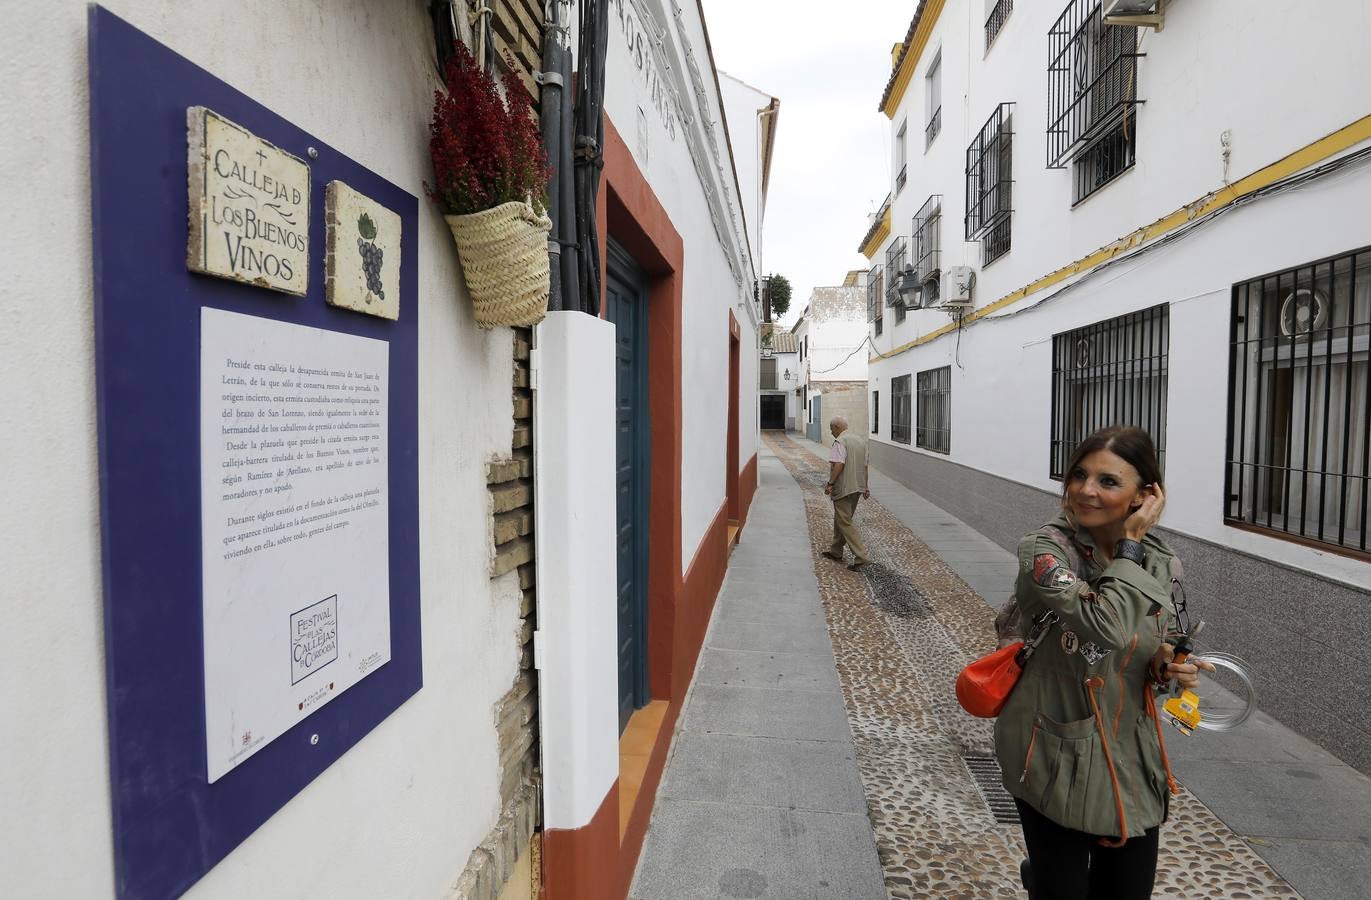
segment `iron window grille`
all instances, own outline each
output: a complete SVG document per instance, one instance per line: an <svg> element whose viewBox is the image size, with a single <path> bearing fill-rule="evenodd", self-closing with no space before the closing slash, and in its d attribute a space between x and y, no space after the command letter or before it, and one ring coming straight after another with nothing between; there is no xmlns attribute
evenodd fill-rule
<svg viewBox="0 0 1371 900"><path fill-rule="evenodd" d="M1050 477L1059 480L1065 476L1067 464L1079 443L1099 428L1116 425L1137 426L1149 432L1156 446L1160 466L1165 469L1169 333L1169 305L1163 304L1053 336Z"/></svg>
<svg viewBox="0 0 1371 900"><path fill-rule="evenodd" d="M936 194L930 196L913 218L912 234L913 238L913 265L917 279L921 284L940 274L941 195Z"/></svg>
<svg viewBox="0 0 1371 900"><path fill-rule="evenodd" d="M882 281L882 268L878 263L869 270L866 284L867 292L867 308L869 321L879 321L882 315L883 300Z"/></svg>
<svg viewBox="0 0 1371 900"><path fill-rule="evenodd" d="M925 110L929 111L925 129L926 140L925 149L926 151L938 134L941 126L941 50L938 50L925 75Z"/></svg>
<svg viewBox="0 0 1371 900"><path fill-rule="evenodd" d="M908 251L906 239L899 237L887 248L885 270L889 275L886 290L886 303L895 309L895 323L899 324L905 321L907 311L899 291L899 279L907 264Z"/></svg>
<svg viewBox="0 0 1371 900"><path fill-rule="evenodd" d="M968 148L966 160L966 200L965 237L968 241L989 239L989 245L983 245L983 262L989 262L1009 250L1009 224L1012 211L1012 103L1002 103L997 107Z"/></svg>
<svg viewBox="0 0 1371 900"><path fill-rule="evenodd" d="M996 224L982 239L982 266L986 266L1005 254L1011 249L1011 239L1010 220L1006 217Z"/></svg>
<svg viewBox="0 0 1371 900"><path fill-rule="evenodd" d="M907 175L907 121L901 123L896 139L896 144L898 171L896 176L895 191L896 195L905 186Z"/></svg>
<svg viewBox="0 0 1371 900"><path fill-rule="evenodd" d="M911 376L906 375L891 378L891 414L890 435L892 440L900 443L909 444L911 440L911 401L910 386Z"/></svg>
<svg viewBox="0 0 1371 900"><path fill-rule="evenodd" d="M917 373L917 414L916 443L919 447L943 454L950 454L950 365Z"/></svg>
<svg viewBox="0 0 1371 900"><path fill-rule="evenodd" d="M1059 168L1107 134L1119 128L1122 121L1137 103L1137 61L1143 54L1138 52L1138 30L1136 26L1104 25L1100 0L1072 0L1048 33L1048 98L1047 167Z"/></svg>
<svg viewBox="0 0 1371 900"><path fill-rule="evenodd" d="M1073 205L1079 203L1131 168L1135 163L1136 143L1136 114L1130 109L1118 125L1106 133L1097 141L1078 155L1073 162Z"/></svg>
<svg viewBox="0 0 1371 900"><path fill-rule="evenodd" d="M1013 9L1013 0L997 0L985 23L985 51L988 52Z"/></svg>
<svg viewBox="0 0 1371 900"><path fill-rule="evenodd" d="M880 407L879 398L879 391L872 391L872 425L871 434L879 434L879 425L880 421L879 414Z"/></svg>
<svg viewBox="0 0 1371 900"><path fill-rule="evenodd" d="M889 275L884 295L886 304L891 307L900 308L902 303L898 289L898 280L906 265L908 252L906 240L902 237L893 240L886 250L885 261L885 272Z"/></svg>
<svg viewBox="0 0 1371 900"><path fill-rule="evenodd" d="M1371 247L1256 278L1233 286L1224 521L1371 561L1371 540L1368 536L1368 493L1371 488L1371 366L1367 363L1371 339Z"/></svg>

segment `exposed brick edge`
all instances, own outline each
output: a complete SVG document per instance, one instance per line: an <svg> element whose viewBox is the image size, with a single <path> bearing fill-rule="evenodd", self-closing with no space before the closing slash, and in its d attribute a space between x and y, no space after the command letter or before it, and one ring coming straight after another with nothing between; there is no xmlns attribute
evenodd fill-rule
<svg viewBox="0 0 1371 900"><path fill-rule="evenodd" d="M470 855L466 866L448 894L446 900L496 900L513 873L516 862L525 850L538 851L533 845L540 808L540 786L534 781L522 783L516 794L505 804L494 828ZM539 895L536 860L530 859L530 865L534 874L534 898Z"/></svg>

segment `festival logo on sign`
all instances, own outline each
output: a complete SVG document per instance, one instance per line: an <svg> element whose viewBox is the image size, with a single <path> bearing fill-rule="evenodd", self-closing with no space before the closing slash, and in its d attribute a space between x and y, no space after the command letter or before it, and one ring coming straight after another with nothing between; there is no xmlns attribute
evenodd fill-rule
<svg viewBox="0 0 1371 900"><path fill-rule="evenodd" d="M292 684L296 684L336 660L338 655L337 595L333 595L290 615L292 657L291 661Z"/></svg>
<svg viewBox="0 0 1371 900"><path fill-rule="evenodd" d="M309 171L308 164L202 106L187 109L189 218L187 264L190 270L301 296L307 293L309 238Z"/></svg>
<svg viewBox="0 0 1371 900"><path fill-rule="evenodd" d="M325 197L326 243L325 268L325 291L327 301L332 305L393 320L399 316L399 285L401 246L401 221L398 215L339 181L327 184Z"/></svg>

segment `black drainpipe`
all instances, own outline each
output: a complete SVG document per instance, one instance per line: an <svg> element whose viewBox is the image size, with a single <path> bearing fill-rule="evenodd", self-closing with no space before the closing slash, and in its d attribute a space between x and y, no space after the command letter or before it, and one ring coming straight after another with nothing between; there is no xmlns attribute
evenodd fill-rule
<svg viewBox="0 0 1371 900"><path fill-rule="evenodd" d="M570 120L566 115L570 93L565 84L566 73L569 68L569 48L564 45L562 35L565 23L561 21L562 4L554 0L546 5L546 16L544 25L540 105L540 118L543 142L551 174L548 187L548 214L553 224L548 241L550 277L549 310L560 310L566 306L569 293L565 282L563 252L569 238L573 236L573 222L563 214L561 197L564 189L569 189L569 179L564 178L566 160L562 152L563 145L569 143Z"/></svg>
<svg viewBox="0 0 1371 900"><path fill-rule="evenodd" d="M578 62L580 67L575 122L575 217L576 239L581 248L578 284L581 310L598 318L600 311L601 278L596 215L596 203L603 160L603 110L608 24L608 0L582 0Z"/></svg>

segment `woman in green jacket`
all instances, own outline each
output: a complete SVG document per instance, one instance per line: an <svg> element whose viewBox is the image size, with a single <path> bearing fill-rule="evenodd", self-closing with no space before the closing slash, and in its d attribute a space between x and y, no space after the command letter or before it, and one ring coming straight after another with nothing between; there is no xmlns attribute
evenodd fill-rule
<svg viewBox="0 0 1371 900"><path fill-rule="evenodd" d="M1048 610L1057 615L996 721L995 744L1006 787L1019 806L1030 865L1030 896L1035 900L1129 900L1151 897L1158 849L1158 828L1167 816L1168 793L1176 790L1167 762L1155 700L1155 685L1176 682L1193 689L1198 679L1196 664L1173 664L1173 647L1166 640L1174 623L1172 551L1152 533L1166 500L1153 442L1142 429L1115 427L1093 433L1076 449L1064 479L1061 517L1021 540L1015 593L1026 632Z"/></svg>

